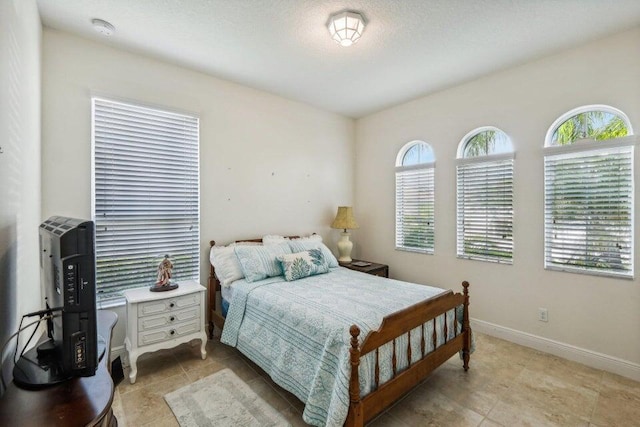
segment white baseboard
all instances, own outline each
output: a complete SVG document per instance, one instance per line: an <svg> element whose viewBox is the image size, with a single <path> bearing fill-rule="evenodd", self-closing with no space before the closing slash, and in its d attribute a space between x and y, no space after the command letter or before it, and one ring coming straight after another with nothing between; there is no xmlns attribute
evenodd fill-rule
<svg viewBox="0 0 640 427"><path fill-rule="evenodd" d="M478 332L493 336L499 338L583 364L594 368L611 372L632 379L636 381L640 381L640 364L635 363L604 354L549 339L480 320L471 318L471 322L472 328Z"/></svg>

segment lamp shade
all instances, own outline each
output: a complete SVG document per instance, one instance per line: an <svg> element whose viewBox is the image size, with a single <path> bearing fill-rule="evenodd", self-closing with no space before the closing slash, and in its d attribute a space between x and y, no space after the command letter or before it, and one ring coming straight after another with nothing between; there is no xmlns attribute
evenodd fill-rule
<svg viewBox="0 0 640 427"><path fill-rule="evenodd" d="M348 206L339 206L338 209L337 214L335 219L331 225L331 228L340 229L355 229L359 228L359 227L353 216L353 211L352 207Z"/></svg>
<svg viewBox="0 0 640 427"><path fill-rule="evenodd" d="M349 11L345 11L332 15L329 19L327 26L334 41L345 47L350 46L359 40L365 27L365 21L362 15L356 12Z"/></svg>

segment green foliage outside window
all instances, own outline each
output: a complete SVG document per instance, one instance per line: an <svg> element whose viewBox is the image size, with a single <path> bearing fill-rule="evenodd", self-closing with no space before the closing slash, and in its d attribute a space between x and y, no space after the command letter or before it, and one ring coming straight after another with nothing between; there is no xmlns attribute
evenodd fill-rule
<svg viewBox="0 0 640 427"><path fill-rule="evenodd" d="M490 129L478 133L469 139L465 146L463 156L465 158L476 157L511 152L512 150L509 140L506 134L498 130Z"/></svg>
<svg viewBox="0 0 640 427"><path fill-rule="evenodd" d="M567 145L572 143L577 140L584 139L604 140L623 137L628 135L627 125L621 117L612 113L601 111L589 111L573 116L561 124L553 133L552 140L552 145Z"/></svg>
<svg viewBox="0 0 640 427"><path fill-rule="evenodd" d="M433 247L434 241L434 236L432 220L434 216L434 210L432 205L425 205L420 207L420 211L415 214L402 214L403 236L402 246L409 249L423 250L426 247Z"/></svg>

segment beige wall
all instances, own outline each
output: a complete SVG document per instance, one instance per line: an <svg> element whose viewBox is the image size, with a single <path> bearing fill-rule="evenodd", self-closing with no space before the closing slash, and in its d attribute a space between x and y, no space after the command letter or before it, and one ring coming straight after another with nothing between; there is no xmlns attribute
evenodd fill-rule
<svg viewBox="0 0 640 427"><path fill-rule="evenodd" d="M338 205L353 203L354 121L349 119L275 96L142 56L115 49L61 32L45 29L43 51L43 79L42 218L55 214L86 218L91 218L91 96L96 94L194 113L200 117L201 235L201 283L206 284L208 272L208 243L211 238L224 244L236 238L258 237L264 234L320 233L331 243L339 237L329 227ZM122 342L124 311L118 310L122 316L114 337L115 346Z"/></svg>
<svg viewBox="0 0 640 427"><path fill-rule="evenodd" d="M0 2L0 343L4 342L17 328L20 315L42 308L43 302L40 297L38 228L40 221L40 106L41 24L34 0L8 0ZM12 363L6 363L5 372L12 368ZM4 360L10 358L8 351Z"/></svg>
<svg viewBox="0 0 640 427"><path fill-rule="evenodd" d="M366 117L356 122L356 209L360 226L357 242L363 258L390 264L391 275L396 278L458 289L462 280L471 281L471 317L498 326L504 331L512 329L523 337L530 334L565 345L575 347L629 361L640 374L640 290L639 280L623 280L543 270L543 143L548 128L557 117L576 107L588 104L607 104L620 109L628 115L637 134L640 129L640 28L633 30L537 61L488 76ZM510 136L516 151L514 177L514 265L500 265L456 258L456 195L455 162L457 145L467 132L484 125L497 126ZM396 251L394 247L394 163L398 152L405 143L417 139L431 143L436 155L436 181L435 256ZM537 320L538 307L549 308L549 323L544 323ZM640 251L635 251L635 270L640 270ZM636 208L636 246L640 243L638 219ZM636 147L636 168L640 158Z"/></svg>

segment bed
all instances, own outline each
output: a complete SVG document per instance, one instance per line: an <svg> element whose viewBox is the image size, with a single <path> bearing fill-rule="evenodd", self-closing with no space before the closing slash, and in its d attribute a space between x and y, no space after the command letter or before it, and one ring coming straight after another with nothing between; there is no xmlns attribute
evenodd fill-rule
<svg viewBox="0 0 640 427"><path fill-rule="evenodd" d="M464 370L468 370L471 350L471 335L468 310L469 303L468 282L462 282L463 293L376 277L340 267L332 268L326 273L287 282L282 276L273 276L251 281L240 279L233 282L233 294L222 286L212 263L209 280L209 332L212 337L214 325L222 329L222 342L234 346L268 373L274 381L305 402L304 420L312 424L361 426L374 418L424 379L436 368L459 352ZM234 300L224 318L222 313L220 294L225 294L224 300ZM236 242L259 244L263 239L249 239ZM212 240L211 248L217 248Z"/></svg>

